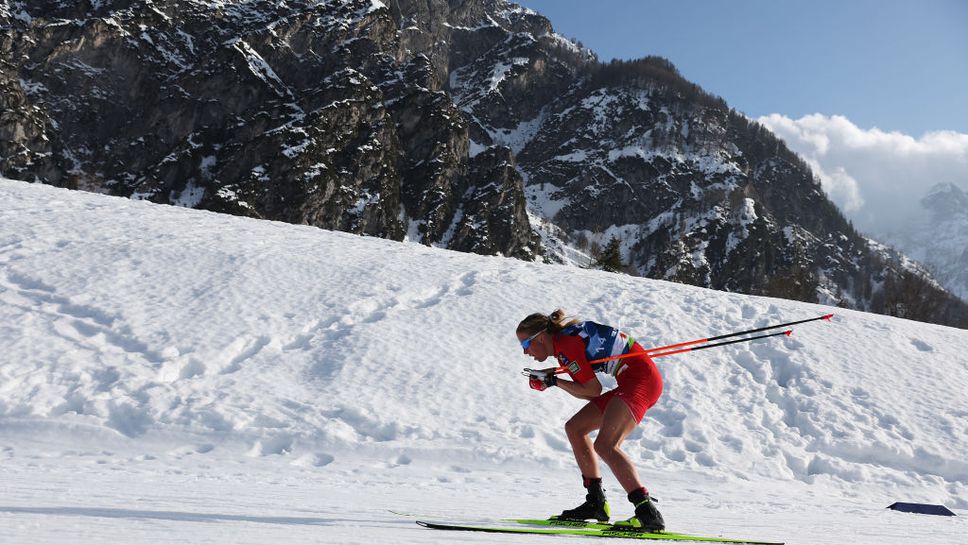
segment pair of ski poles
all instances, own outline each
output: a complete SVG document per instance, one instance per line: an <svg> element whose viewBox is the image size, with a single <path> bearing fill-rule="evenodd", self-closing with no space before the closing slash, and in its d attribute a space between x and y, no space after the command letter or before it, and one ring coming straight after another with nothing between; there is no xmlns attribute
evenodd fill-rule
<svg viewBox="0 0 968 545"><path fill-rule="evenodd" d="M774 325L689 341L660 347L650 348L640 352L635 352L593 360L587 363L596 364L643 354L653 358L668 356L681 353L699 350L783 335L788 336L792 335L792 328L783 331L721 342L713 342L729 338L741 336L821 320L832 321L833 313L823 316ZM567 371L567 367L562 366L555 369L553 374L560 374Z"/></svg>

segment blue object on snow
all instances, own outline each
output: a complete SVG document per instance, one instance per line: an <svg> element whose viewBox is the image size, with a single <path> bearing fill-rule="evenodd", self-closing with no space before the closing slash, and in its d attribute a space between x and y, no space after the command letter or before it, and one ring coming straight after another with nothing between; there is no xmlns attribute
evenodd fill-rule
<svg viewBox="0 0 968 545"><path fill-rule="evenodd" d="M887 507L889 509L904 512L923 514L947 516L956 516L956 514L943 505L939 505L912 503L897 502Z"/></svg>

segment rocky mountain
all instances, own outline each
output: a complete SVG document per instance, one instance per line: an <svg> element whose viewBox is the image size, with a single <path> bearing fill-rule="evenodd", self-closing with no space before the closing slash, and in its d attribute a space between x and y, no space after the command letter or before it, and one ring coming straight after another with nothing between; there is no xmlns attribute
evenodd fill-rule
<svg viewBox="0 0 968 545"><path fill-rule="evenodd" d="M6 176L156 201L399 239L405 236L466 251L532 258L539 246L527 223L520 179L508 150L495 149L472 156L468 153L468 123L445 91L446 64L440 64L436 37L448 26L443 13L418 13L419 1L406 15L377 1L156 1L148 0L3 2L0 11L3 39L2 92L4 103L0 168ZM485 16L482 5L455 9L451 19L477 21ZM412 32L404 16L434 23L428 31Z"/></svg>
<svg viewBox="0 0 968 545"><path fill-rule="evenodd" d="M463 251L586 265L595 262L598 249L618 239L623 264L630 273L734 291L789 297L954 324L968 322L968 309L896 254L859 236L824 194L809 167L768 131L686 80L663 58L601 64L591 52L556 34L544 16L501 0L0 0L0 175L135 198L435 245ZM913 304L903 292L901 278L924 285L937 304Z"/></svg>
<svg viewBox="0 0 968 545"><path fill-rule="evenodd" d="M934 186L920 202L926 214L911 223L899 226L886 240L897 248L925 265L938 280L950 291L964 300L968 300L968 192L953 183L941 183Z"/></svg>

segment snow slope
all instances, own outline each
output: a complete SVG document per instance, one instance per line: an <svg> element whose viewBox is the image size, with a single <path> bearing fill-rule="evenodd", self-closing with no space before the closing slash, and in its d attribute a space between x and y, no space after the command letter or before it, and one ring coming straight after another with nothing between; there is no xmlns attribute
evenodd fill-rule
<svg viewBox="0 0 968 545"><path fill-rule="evenodd" d="M562 306L576 316L621 326L649 347L829 313L829 307L731 294L641 278L473 255L311 228L232 217L11 181L0 183L0 543L452 543L546 543L555 538L448 534L420 528L387 509L446 517L544 516L581 502L583 491L561 426L582 404L560 391L533 392L517 371L535 362L522 355L514 337L514 326L526 314ZM659 359L667 390L626 444L672 530L802 543L965 543L968 535L968 357L968 331L843 310L833 321L798 326L793 336ZM896 500L944 503L961 516L946 518L898 514L883 508ZM616 517L631 514L615 479L606 471L606 484Z"/></svg>

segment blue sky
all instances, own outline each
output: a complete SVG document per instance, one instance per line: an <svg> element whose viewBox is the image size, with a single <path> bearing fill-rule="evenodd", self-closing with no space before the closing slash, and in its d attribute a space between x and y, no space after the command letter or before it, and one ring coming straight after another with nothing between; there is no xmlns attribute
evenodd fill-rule
<svg viewBox="0 0 968 545"><path fill-rule="evenodd" d="M558 33L577 40L597 53L601 60L659 55L670 59L687 79L726 100L729 105L754 118L776 113L795 119L813 113L844 116L861 128L898 131L918 138L927 131L950 130L968 134L968 0L953 0L515 0L549 18Z"/></svg>

